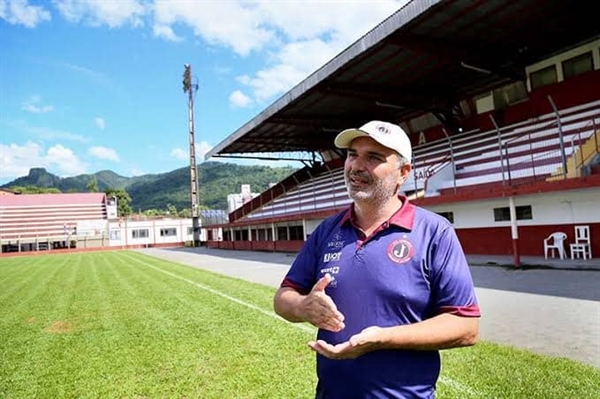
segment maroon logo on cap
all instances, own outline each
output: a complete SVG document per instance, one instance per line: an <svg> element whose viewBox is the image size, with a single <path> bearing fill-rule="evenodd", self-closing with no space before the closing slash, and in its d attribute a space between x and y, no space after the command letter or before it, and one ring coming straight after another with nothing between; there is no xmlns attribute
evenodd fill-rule
<svg viewBox="0 0 600 399"><path fill-rule="evenodd" d="M414 248L412 244L407 240L403 238L395 240L388 246L387 252L388 256L393 262L401 264L405 263L409 261L413 258L414 254Z"/></svg>
<svg viewBox="0 0 600 399"><path fill-rule="evenodd" d="M390 134L390 129L385 125L378 125L376 128L376 130L380 133L386 134Z"/></svg>

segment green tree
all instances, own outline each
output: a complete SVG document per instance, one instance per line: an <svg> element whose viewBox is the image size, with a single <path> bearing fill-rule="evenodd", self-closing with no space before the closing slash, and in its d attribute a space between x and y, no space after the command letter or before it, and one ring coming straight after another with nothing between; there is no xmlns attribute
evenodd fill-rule
<svg viewBox="0 0 600 399"><path fill-rule="evenodd" d="M32 186L13 186L9 188L19 194L44 194L55 193L57 194L62 192L56 188L48 188Z"/></svg>
<svg viewBox="0 0 600 399"><path fill-rule="evenodd" d="M184 208L179 211L178 216L181 218L191 218L192 214L191 210L187 208Z"/></svg>
<svg viewBox="0 0 600 399"><path fill-rule="evenodd" d="M115 197L117 200L118 216L122 216L124 217L128 216L132 214L131 199L130 195L123 189L117 189L109 188L105 193L107 197Z"/></svg>
<svg viewBox="0 0 600 399"><path fill-rule="evenodd" d="M86 186L86 188L88 192L99 192L98 183L98 182L95 176L93 176Z"/></svg>
<svg viewBox="0 0 600 399"><path fill-rule="evenodd" d="M176 217L178 213L177 209L174 205L168 204L166 212L166 214L172 216L172 217Z"/></svg>

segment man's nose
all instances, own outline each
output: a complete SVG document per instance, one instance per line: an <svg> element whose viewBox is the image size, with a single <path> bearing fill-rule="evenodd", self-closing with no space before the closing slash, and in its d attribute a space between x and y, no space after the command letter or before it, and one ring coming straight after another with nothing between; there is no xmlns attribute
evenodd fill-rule
<svg viewBox="0 0 600 399"><path fill-rule="evenodd" d="M350 170L355 171L364 171L365 169L365 163L363 158L358 156L356 156L350 160Z"/></svg>

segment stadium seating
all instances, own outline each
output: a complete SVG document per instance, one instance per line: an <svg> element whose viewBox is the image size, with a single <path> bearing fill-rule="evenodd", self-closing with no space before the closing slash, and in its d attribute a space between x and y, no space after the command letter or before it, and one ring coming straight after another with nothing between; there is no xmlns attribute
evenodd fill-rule
<svg viewBox="0 0 600 399"><path fill-rule="evenodd" d="M101 193L86 193L84 194L42 194L1 196L0 201L0 236L3 251L20 251L25 245L33 249L51 249L57 245L70 245L69 241L84 237L91 237L104 236L106 232L107 214L105 202L105 195Z"/></svg>

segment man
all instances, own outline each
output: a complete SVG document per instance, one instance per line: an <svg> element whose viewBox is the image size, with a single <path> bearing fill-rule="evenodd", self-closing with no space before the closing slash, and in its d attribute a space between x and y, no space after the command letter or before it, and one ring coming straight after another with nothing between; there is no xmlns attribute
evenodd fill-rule
<svg viewBox="0 0 600 399"><path fill-rule="evenodd" d="M291 267L274 298L274 309L282 317L292 322L309 322L318 328L317 340L307 343L317 354L317 377L316 398L328 399L377 398L433 398L440 369L439 350L476 344L478 337L478 321L480 313L470 272L462 249L453 228L444 218L411 204L399 191L411 172L412 149L409 138L399 126L386 122L372 121L357 129L344 130L335 139L336 147L348 150L344 170L346 187L353 204L345 211L329 218L320 224L310 236Z"/></svg>

